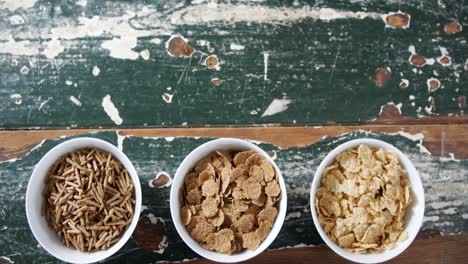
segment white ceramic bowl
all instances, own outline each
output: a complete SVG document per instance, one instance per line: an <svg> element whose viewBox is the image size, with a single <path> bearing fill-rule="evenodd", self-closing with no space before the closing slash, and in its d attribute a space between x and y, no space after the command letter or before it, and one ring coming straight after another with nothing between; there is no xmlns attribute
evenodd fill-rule
<svg viewBox="0 0 468 264"><path fill-rule="evenodd" d="M243 261L254 257L264 251L274 240L280 231L283 224L286 212L287 200L286 187L281 173L278 167L269 155L255 144L239 139L225 138L221 138L204 143L192 151L182 162L177 170L174 178L172 184L170 196L170 206L172 219L177 231L187 245L194 251L201 256L207 259L218 262L231 263ZM185 176L194 166L196 162L213 152L220 149L237 150L245 150L252 149L259 153L271 162L277 173L281 190L281 199L279 202L279 208L277 217L269 234L266 238L255 251L245 250L239 253L231 255L227 255L208 250L202 247L192 238L184 225L180 222L180 211L181 205L179 199L179 191L183 186Z"/></svg>
<svg viewBox="0 0 468 264"><path fill-rule="evenodd" d="M63 261L73 263L91 263L100 261L107 258L119 250L128 240L132 234L138 222L142 202L142 198L140 182L135 168L125 154L113 145L105 141L94 138L81 137L69 140L56 146L46 153L36 166L29 181L26 193L26 211L28 222L33 234L42 247L52 255L57 258ZM135 212L131 223L118 242L106 250L102 250L90 253L83 252L69 248L62 244L61 240L54 230L48 226L45 218L42 214L42 204L43 198L42 193L44 186L44 179L49 169L58 158L70 152L87 147L94 147L110 153L122 163L129 173L134 185L135 197L136 201L135 206Z"/></svg>
<svg viewBox="0 0 468 264"><path fill-rule="evenodd" d="M355 262L364 263L377 263L389 260L395 257L404 251L412 242L415 238L422 224L425 206L425 202L423 186L419 175L411 161L398 149L392 145L382 141L374 139L363 138L349 141L338 146L327 155L321 163L314 176L311 188L310 203L312 216L315 226L323 240L334 252L347 259ZM380 253L375 253L359 254L348 251L340 247L329 239L327 235L322 228L319 222L315 206L316 192L320 185L320 181L323 171L335 158L338 154L348 149L359 146L361 144L366 144L370 146L390 150L398 155L400 163L407 173L411 186L414 200L410 210L408 212L405 228L409 236L404 242L398 243L396 248L391 250L386 250Z"/></svg>

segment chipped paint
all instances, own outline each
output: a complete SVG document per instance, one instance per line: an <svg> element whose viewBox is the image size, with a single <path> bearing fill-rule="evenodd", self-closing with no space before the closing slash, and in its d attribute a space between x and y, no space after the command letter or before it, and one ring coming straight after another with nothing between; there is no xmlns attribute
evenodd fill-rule
<svg viewBox="0 0 468 264"><path fill-rule="evenodd" d="M223 82L224 81L218 78L213 78L212 77L211 82L214 86L220 86Z"/></svg>
<svg viewBox="0 0 468 264"><path fill-rule="evenodd" d="M401 89L405 89L409 87L409 80L407 79L401 79L399 86Z"/></svg>
<svg viewBox="0 0 468 264"><path fill-rule="evenodd" d="M14 15L9 18L9 20L11 25L15 25L15 26L24 24L24 22L25 22L23 17L19 15Z"/></svg>
<svg viewBox="0 0 468 264"><path fill-rule="evenodd" d="M288 105L293 101L289 99L273 99L273 100L265 111L262 115L261 117L271 116L284 111L288 109Z"/></svg>
<svg viewBox="0 0 468 264"><path fill-rule="evenodd" d="M110 95L106 95L103 99L101 104L104 110L111 120L117 125L121 125L123 121L124 120L120 117L118 109L116 108L114 104L111 100L111 96Z"/></svg>
<svg viewBox="0 0 468 264"><path fill-rule="evenodd" d="M12 94L11 93L10 98L13 102L14 103L17 105L20 105L22 102L22 95L20 94L14 93L16 94Z"/></svg>
<svg viewBox="0 0 468 264"><path fill-rule="evenodd" d="M21 8L23 9L27 9L33 7L37 1L38 0L1 0L0 3L0 10L3 9L7 9L11 11L14 11Z"/></svg>
<svg viewBox="0 0 468 264"><path fill-rule="evenodd" d="M180 35L172 35L167 41L165 44L165 49L166 47L167 52L170 56L179 57L190 57L196 50L188 43L188 39L187 39Z"/></svg>
<svg viewBox="0 0 468 264"><path fill-rule="evenodd" d="M94 66L92 70L92 75L96 77L97 76L100 74L100 68L98 66Z"/></svg>
<svg viewBox="0 0 468 264"><path fill-rule="evenodd" d="M437 90L441 87L441 83L438 79L434 78L430 78L426 81L427 87L429 92L433 92Z"/></svg>
<svg viewBox="0 0 468 264"><path fill-rule="evenodd" d="M8 263L12 264L16 263L9 258L10 257L5 256L1 256L0 259L3 259L5 261L1 261L0 262L1 263L5 263L3 262L6 261L6 263L4 264Z"/></svg>
<svg viewBox="0 0 468 264"><path fill-rule="evenodd" d="M30 70L27 66L23 66L20 70L20 73L24 75L25 75L29 74Z"/></svg>
<svg viewBox="0 0 468 264"><path fill-rule="evenodd" d="M104 41L101 46L102 47L110 51L110 56L114 58L121 59L126 59L135 60L139 57L139 53L132 50L135 48L137 44L137 39L134 37L124 37L118 38L114 37L112 40Z"/></svg>
<svg viewBox="0 0 468 264"><path fill-rule="evenodd" d="M230 49L234 51L238 51L246 49L245 48L245 46L239 44L231 43L230 45Z"/></svg>
<svg viewBox="0 0 468 264"><path fill-rule="evenodd" d="M263 57L264 61L263 59L264 65L264 81L267 81L268 79L268 64L269 56L269 52L263 52Z"/></svg>
<svg viewBox="0 0 468 264"><path fill-rule="evenodd" d="M172 183L172 179L168 173L164 171L160 171L162 172L158 172L154 179L150 180L149 182L149 186L153 188L162 188L171 186Z"/></svg>
<svg viewBox="0 0 468 264"><path fill-rule="evenodd" d="M167 103L172 103L173 94L165 93L162 95L162 99Z"/></svg>
<svg viewBox="0 0 468 264"><path fill-rule="evenodd" d="M447 48L440 46L439 47L441 54L441 56L437 58L437 62L443 66L445 66L446 67L451 65L452 64L452 60L448 53Z"/></svg>
<svg viewBox="0 0 468 264"><path fill-rule="evenodd" d="M461 24L455 21L448 23L444 26L444 32L447 34L454 34L462 31L463 28Z"/></svg>
<svg viewBox="0 0 468 264"><path fill-rule="evenodd" d="M126 136L120 134L119 131L116 131L117 139L117 148L121 151L123 151L123 143L126 137Z"/></svg>
<svg viewBox="0 0 468 264"><path fill-rule="evenodd" d="M391 69L388 67L381 67L375 70L375 77L374 82L377 87L382 87L387 81L391 79Z"/></svg>
<svg viewBox="0 0 468 264"><path fill-rule="evenodd" d="M402 103L395 104L394 102L388 102L388 103L382 106L381 107L378 116L381 119L396 119L401 118L402 113L401 111Z"/></svg>
<svg viewBox="0 0 468 264"><path fill-rule="evenodd" d="M46 47L43 52L44 55L49 59L54 59L54 58L65 50L64 46L62 46L60 40L54 39L52 39L52 40L45 43L45 47Z"/></svg>
<svg viewBox="0 0 468 264"><path fill-rule="evenodd" d="M292 21L301 20L309 18L330 21L340 19L357 19L372 18L376 19L382 16L382 14L373 12L357 12L328 8L321 8L306 6L299 8L288 8L284 7L280 8L261 5L247 5L241 4L237 5L231 4L217 4L217 6L212 8L207 8L201 5L191 6L186 7L173 13L169 21L175 25L197 25L215 22L230 22L233 17L235 22L249 22L262 23L269 22Z"/></svg>
<svg viewBox="0 0 468 264"><path fill-rule="evenodd" d="M398 29L406 29L410 27L411 17L411 15L407 13L404 13L400 11L396 12L391 12L387 14L385 14L381 16L387 28Z"/></svg>
<svg viewBox="0 0 468 264"><path fill-rule="evenodd" d="M207 56L202 64L203 65L210 69L220 70L220 62L217 56L217 55L212 54L212 55Z"/></svg>
<svg viewBox="0 0 468 264"><path fill-rule="evenodd" d="M81 102L76 97L72 96L70 96L69 99L71 102L80 107L82 106Z"/></svg>

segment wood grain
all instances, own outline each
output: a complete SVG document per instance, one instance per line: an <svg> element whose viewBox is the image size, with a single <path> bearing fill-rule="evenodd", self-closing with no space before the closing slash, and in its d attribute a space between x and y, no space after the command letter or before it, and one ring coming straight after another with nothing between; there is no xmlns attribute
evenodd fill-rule
<svg viewBox="0 0 468 264"><path fill-rule="evenodd" d="M261 141L271 143L281 147L305 146L315 142L326 136L335 136L357 130L391 133L397 133L401 131L412 134L423 133L424 137L423 144L432 154L446 157L452 152L457 159L468 159L468 142L465 138L468 132L468 125L464 124L454 125L435 125L427 124L425 125L377 125L343 126L297 127L259 127L225 128L167 128L127 129L115 130L124 135L131 135L143 137L231 137ZM106 129L73 129L69 130L32 130L0 131L0 159L3 160L18 157L25 153L43 140L56 138L64 136L81 134L100 131L115 131Z"/></svg>
<svg viewBox="0 0 468 264"><path fill-rule="evenodd" d="M455 264L468 263L468 253L465 246L468 242L468 234L459 235L441 236L430 238L415 240L411 246L400 255L386 263L411 264L417 263L436 264L446 263ZM307 264L312 263L351 263L333 252L333 251L324 245L315 247L292 248L268 251L251 260L242 263L264 263L268 264L283 263ZM201 259L189 262L192 264L197 264L214 263L207 260Z"/></svg>

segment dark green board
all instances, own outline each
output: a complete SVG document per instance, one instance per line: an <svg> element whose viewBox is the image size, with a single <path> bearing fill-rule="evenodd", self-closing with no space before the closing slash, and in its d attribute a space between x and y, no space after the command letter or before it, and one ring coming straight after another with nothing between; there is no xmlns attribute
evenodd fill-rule
<svg viewBox="0 0 468 264"><path fill-rule="evenodd" d="M276 161L283 174L287 186L288 204L286 220L280 233L269 249L274 249L292 246L318 245L323 243L314 226L310 215L309 202L309 190L313 175L320 162L329 151L338 145L351 139L363 137L377 138L391 143L400 149L412 160L419 172L424 185L426 202L426 208L423 229L437 230L443 234L464 233L468 232L468 209L465 204L468 199L468 160L448 160L421 153L418 142L399 135L379 134L361 131L330 138L325 138L314 144L304 147L282 149L270 144L259 144L264 150L276 152L277 157ZM178 235L171 220L169 206L169 187L151 188L148 183L161 171L166 171L172 176L183 159L191 150L210 139L180 138L152 138L124 137L122 148L136 168L142 185L143 205L147 207L142 213L140 219L146 218L151 214L163 220L166 226L168 246L160 254L143 248L133 237L124 247L110 259L108 263L153 263L157 261L190 259L198 257L184 243ZM39 246L30 230L25 216L24 199L27 184L34 166L47 151L69 138L63 138L56 140L46 141L21 159L0 162L0 256L8 257L16 263L58 263ZM117 135L111 131L88 135L106 140L117 145ZM146 237L153 237L149 232Z"/></svg>
<svg viewBox="0 0 468 264"><path fill-rule="evenodd" d="M324 1L220 1L216 8L204 4L192 4L188 1L106 1L88 0L85 6L69 1L25 0L8 9L0 3L0 128L110 127L116 125L105 113L101 104L104 97L109 94L126 127L161 126L296 124L322 124L329 121L348 124L365 122L377 118L382 105L392 102L400 105L403 116L451 115L460 113L458 98L468 97L468 57L467 52L468 2L459 0L343 1L334 0ZM169 55L164 44L174 34L182 34L197 51L191 58L177 58ZM440 47L445 47L453 63L446 67L438 63L418 68L408 62L410 45L414 45L418 54L435 59L441 56ZM381 16L400 10L411 15L409 29L389 29ZM135 47L113 54L101 45L114 37L136 42ZM291 99L288 109L271 116L261 117L273 99ZM374 73L378 67L390 67L391 79L380 89L374 83ZM206 42L221 61L220 71L208 69L202 64L209 51ZM444 25L450 21L458 21L465 29L451 36L444 33ZM432 77L441 81L441 88L431 93L427 90L427 80ZM133 57L147 48L151 58L121 59L115 57L126 53ZM429 95L435 99L435 108L426 113ZM166 103L161 97L166 92L173 95L172 103ZM403 90L398 87L402 79L409 80L409 87ZM211 85L212 77L224 80L220 86ZM101 70L98 76L91 74L95 65ZM78 106L70 100L70 96L76 97L82 105ZM231 49L231 44L244 46L242 50ZM353 12L363 12L366 18L361 19ZM93 24L85 19L95 19Z"/></svg>

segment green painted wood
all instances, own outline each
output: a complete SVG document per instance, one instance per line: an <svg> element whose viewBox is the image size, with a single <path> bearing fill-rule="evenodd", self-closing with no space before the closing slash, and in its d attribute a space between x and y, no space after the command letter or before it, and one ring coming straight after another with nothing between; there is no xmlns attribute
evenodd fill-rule
<svg viewBox="0 0 468 264"><path fill-rule="evenodd" d="M118 110L124 127L201 125L320 124L330 121L341 123L362 123L376 118L382 106L390 102L401 105L402 115L411 117L460 114L458 98L468 97L468 61L467 52L468 2L455 0L405 1L337 1L231 1L211 7L205 3L197 4L172 0L162 1L76 1L61 1L25 0L13 7L0 4L0 128L71 127L116 127L101 105L107 94ZM197 51L191 58L175 58L167 53L164 43L174 34L182 34ZM408 62L410 45L414 45L417 53L434 60L441 55L440 46L446 49L453 63L446 67L438 63L418 68ZM381 16L399 10L411 14L410 28L406 29L387 29ZM271 116L261 117L274 99L291 100L287 109ZM378 67L390 67L391 79L381 88L374 85L374 73ZM207 42L221 61L219 72L202 65L209 51ZM123 37L128 43L112 53L101 45L115 38ZM445 35L443 28L448 21L458 21L465 27L460 33ZM440 80L442 87L433 93L428 92L427 80L432 77ZM435 99L435 109L426 112L430 95ZM172 103L166 103L162 98L164 93L173 94ZM409 87L403 90L398 87L402 79L409 80ZM149 59L145 60L137 53L149 50ZM211 85L212 78L224 80L220 86ZM71 95L80 101L81 107L69 100ZM363 12L366 18L354 18L358 14L349 12ZM98 76L91 74L95 66L101 70ZM119 59L118 56L139 57L134 59ZM337 15L351 18L338 19Z"/></svg>
<svg viewBox="0 0 468 264"><path fill-rule="evenodd" d="M309 190L314 172L325 155L338 145L351 139L366 137L381 139L395 145L405 153L412 160L419 172L425 188L426 202L425 220L422 229L437 230L443 234L464 233L468 232L467 208L468 194L468 160L450 160L422 153L418 142L399 135L380 134L359 131L332 138L325 138L314 144L304 147L282 149L270 144L259 144L264 150L277 152L276 162L282 171L287 186L288 206L286 220L280 233L269 249L275 249L290 246L318 245L323 243L314 226L310 215L309 202ZM190 151L210 139L202 138L153 138L125 137L122 144L123 150L136 167L142 185L143 205L147 208L142 212L141 219L147 218L151 214L163 221L166 227L168 246L159 253L144 249L133 237L108 263L152 263L165 260L173 261L198 257L186 246L178 235L171 220L169 206L169 187L159 188L150 187L149 182L162 170L173 176L179 164ZM0 256L10 257L15 263L58 263L55 259L49 255L39 246L29 229L25 214L24 201L27 183L34 166L47 151L69 138L63 138L56 140L48 140L25 156L16 160L0 162L0 237ZM86 135L103 139L116 145L118 136L112 131ZM147 232L146 237L150 238L155 235Z"/></svg>

